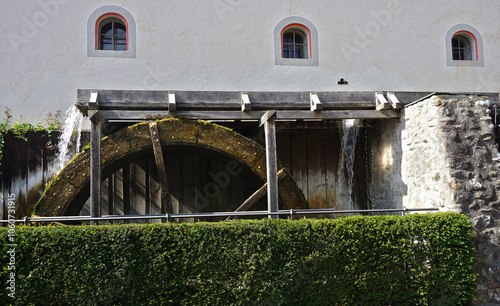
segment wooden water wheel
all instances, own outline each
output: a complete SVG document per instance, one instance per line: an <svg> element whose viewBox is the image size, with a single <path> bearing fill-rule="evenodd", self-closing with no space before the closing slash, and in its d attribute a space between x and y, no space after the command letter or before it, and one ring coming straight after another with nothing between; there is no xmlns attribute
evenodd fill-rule
<svg viewBox="0 0 500 306"><path fill-rule="evenodd" d="M266 157L264 149L256 143L229 129L203 121L172 119L164 119L156 123L159 141L166 152L178 152L193 151L197 154L207 154L212 156L226 167L229 176L239 176L243 175L254 181L265 182L266 174ZM89 149L87 148L66 165L53 180L38 203L35 211L38 216L78 215L89 198L90 166ZM135 161L141 156L152 155L153 149L152 135L149 124L145 122L119 130L102 139L101 146L103 180L128 164ZM285 174L279 184L280 207L285 209L298 208L308 208L308 204L293 178L279 165L278 170ZM231 171L240 167L245 171ZM166 164L173 163L166 158ZM232 205L224 205L229 210ZM212 179L218 180L212 174ZM164 171L160 168L158 173Z"/></svg>

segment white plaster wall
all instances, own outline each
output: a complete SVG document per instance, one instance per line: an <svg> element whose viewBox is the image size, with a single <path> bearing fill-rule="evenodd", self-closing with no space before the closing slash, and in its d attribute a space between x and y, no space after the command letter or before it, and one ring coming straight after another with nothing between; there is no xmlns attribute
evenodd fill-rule
<svg viewBox="0 0 500 306"><path fill-rule="evenodd" d="M15 117L22 113L30 121L41 121L48 111L65 110L76 101L76 88L195 90L274 90L287 91L302 90L319 91L380 90L403 91L449 91L453 92L476 91L499 92L500 86L500 4L497 0L451 1L354 0L350 1L309 0L204 0L162 1L117 0L111 2L96 0L76 1L64 0L2 0L0 24L0 109L10 106ZM135 59L89 58L86 53L87 19L96 8L109 4L122 6L134 16L137 24L137 55ZM273 31L276 24L284 17L296 15L309 19L316 25L319 35L319 66L303 67L274 65ZM469 23L481 33L484 43L485 67L446 67L444 38L449 28L458 23ZM342 77L350 84L339 87L336 82Z"/></svg>

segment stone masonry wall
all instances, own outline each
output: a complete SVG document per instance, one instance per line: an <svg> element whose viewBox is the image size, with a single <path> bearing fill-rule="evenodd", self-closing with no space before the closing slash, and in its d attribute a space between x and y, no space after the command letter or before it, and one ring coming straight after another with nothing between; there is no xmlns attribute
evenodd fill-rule
<svg viewBox="0 0 500 306"><path fill-rule="evenodd" d="M482 97L472 96L442 96L431 98L423 103L438 110L438 124L436 132L440 133L445 152L445 161L450 170L449 185L452 191L453 199L450 208L454 208L467 215L471 220L476 233L474 237L477 249L477 255L476 270L478 274L478 292L476 304L483 305L500 305L500 180L499 176L500 162L500 156L495 138L494 127L490 113L490 102Z"/></svg>
<svg viewBox="0 0 500 306"><path fill-rule="evenodd" d="M477 248L476 270L478 274L478 291L475 305L500 305L500 156L494 133L494 128L490 114L490 103L485 97L457 95L435 96L404 108L400 121L392 121L376 122L371 135L371 177L368 187L369 200L372 208L400 208L404 206L408 208L436 207L443 211L455 211L466 214L470 218L475 230L474 240Z"/></svg>
<svg viewBox="0 0 500 306"><path fill-rule="evenodd" d="M448 161L447 148L445 144L446 136L441 129L448 119L442 117L433 99L428 99L404 109L402 116L401 126L403 130L401 134L402 158L403 159L401 169L402 178L407 188L407 192L403 198L403 205L409 208L436 207L444 211L452 210L459 212L460 208L455 202L453 196L454 181Z"/></svg>

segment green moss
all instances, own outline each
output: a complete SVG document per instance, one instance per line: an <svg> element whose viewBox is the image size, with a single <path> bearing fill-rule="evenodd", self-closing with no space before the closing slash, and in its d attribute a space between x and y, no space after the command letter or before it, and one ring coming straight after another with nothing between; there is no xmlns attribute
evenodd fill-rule
<svg viewBox="0 0 500 306"><path fill-rule="evenodd" d="M36 214L37 208L38 210L39 205L45 197L46 194L49 189L54 181L57 179L57 175L52 178L51 178L45 187L40 197L36 203L35 203L31 217L32 217Z"/></svg>

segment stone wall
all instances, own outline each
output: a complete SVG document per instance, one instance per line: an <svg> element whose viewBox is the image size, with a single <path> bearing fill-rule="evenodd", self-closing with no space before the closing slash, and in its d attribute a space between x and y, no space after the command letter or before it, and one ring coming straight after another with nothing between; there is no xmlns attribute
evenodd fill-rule
<svg viewBox="0 0 500 306"><path fill-rule="evenodd" d="M475 230L474 238L477 249L476 270L478 274L478 289L476 305L500 305L500 180L499 176L500 158L494 132L494 127L490 113L490 103L485 97L457 95L432 97L404 108L399 122L377 122L372 132L372 175L369 186L370 199L373 208L396 207L435 207L443 211L455 211L466 214L470 218Z"/></svg>

